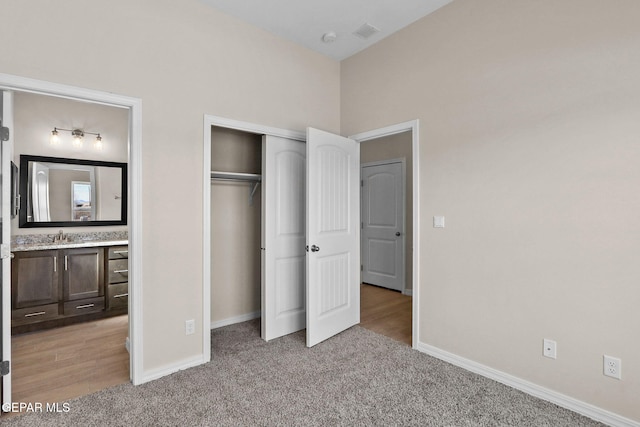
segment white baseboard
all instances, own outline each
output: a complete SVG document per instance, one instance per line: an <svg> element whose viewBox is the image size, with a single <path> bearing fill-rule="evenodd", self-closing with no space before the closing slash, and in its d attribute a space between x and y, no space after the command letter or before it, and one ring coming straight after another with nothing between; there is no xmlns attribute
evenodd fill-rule
<svg viewBox="0 0 640 427"><path fill-rule="evenodd" d="M174 363L158 368L143 373L141 381L138 385L158 379L176 372L197 366L205 363L205 362L201 354L200 356L184 359L178 362Z"/></svg>
<svg viewBox="0 0 640 427"><path fill-rule="evenodd" d="M454 354L430 345L419 342L415 348L424 353L469 371L496 381L523 392L552 403L608 425L618 427L640 427L640 422L635 421L606 410L527 381Z"/></svg>
<svg viewBox="0 0 640 427"><path fill-rule="evenodd" d="M411 289L404 289L402 292L403 295L409 296L413 296L413 290Z"/></svg>
<svg viewBox="0 0 640 427"><path fill-rule="evenodd" d="M222 320L211 322L211 329L215 329L230 325L247 321L257 318L261 317L261 311L254 311L256 312L247 313L242 315L224 319Z"/></svg>

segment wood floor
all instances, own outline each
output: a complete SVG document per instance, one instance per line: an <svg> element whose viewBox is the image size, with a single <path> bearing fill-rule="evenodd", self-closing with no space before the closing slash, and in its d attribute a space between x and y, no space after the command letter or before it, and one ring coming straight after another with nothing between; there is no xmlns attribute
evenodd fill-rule
<svg viewBox="0 0 640 427"><path fill-rule="evenodd" d="M405 343L411 346L412 334L412 298L399 292L371 285L361 284L361 326L380 334Z"/></svg>
<svg viewBox="0 0 640 427"><path fill-rule="evenodd" d="M123 315L44 331L12 336L12 402L36 402L44 403L64 402L114 385L129 382L129 354L125 347L125 340L128 334L128 315Z"/></svg>

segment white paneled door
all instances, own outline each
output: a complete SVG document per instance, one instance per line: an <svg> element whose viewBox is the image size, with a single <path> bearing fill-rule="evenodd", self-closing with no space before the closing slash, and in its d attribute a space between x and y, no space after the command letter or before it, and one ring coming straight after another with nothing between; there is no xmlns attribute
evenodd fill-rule
<svg viewBox="0 0 640 427"><path fill-rule="evenodd" d="M264 135L262 145L262 258L262 318L261 328L262 338L267 341L305 328L305 254L305 239L306 227L305 204L306 150L304 142L268 135Z"/></svg>
<svg viewBox="0 0 640 427"><path fill-rule="evenodd" d="M404 174L402 161L392 161L390 162L379 162L363 165L361 170L362 188L362 282L400 291L404 291L404 222L405 208Z"/></svg>
<svg viewBox="0 0 640 427"><path fill-rule="evenodd" d="M360 253L359 242L360 236L359 219L360 213L359 168L359 144L353 140L308 127L307 132L307 176L306 185L307 207L307 253L306 308L307 346L312 346L358 323L360 316Z"/></svg>

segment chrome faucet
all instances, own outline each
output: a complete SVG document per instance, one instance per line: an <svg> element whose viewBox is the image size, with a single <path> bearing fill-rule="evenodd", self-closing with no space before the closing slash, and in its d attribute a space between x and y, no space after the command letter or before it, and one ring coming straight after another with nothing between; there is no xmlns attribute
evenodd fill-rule
<svg viewBox="0 0 640 427"><path fill-rule="evenodd" d="M59 232L58 234L54 236L54 242L62 242L66 240L67 238L67 236L65 236L63 230L59 230Z"/></svg>

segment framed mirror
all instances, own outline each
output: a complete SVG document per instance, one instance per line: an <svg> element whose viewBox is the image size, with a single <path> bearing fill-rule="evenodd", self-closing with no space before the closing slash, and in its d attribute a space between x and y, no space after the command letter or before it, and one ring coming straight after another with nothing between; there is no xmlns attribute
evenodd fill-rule
<svg viewBox="0 0 640 427"><path fill-rule="evenodd" d="M19 190L20 197L19 228L127 225L127 163L122 163L25 155L20 155Z"/></svg>

